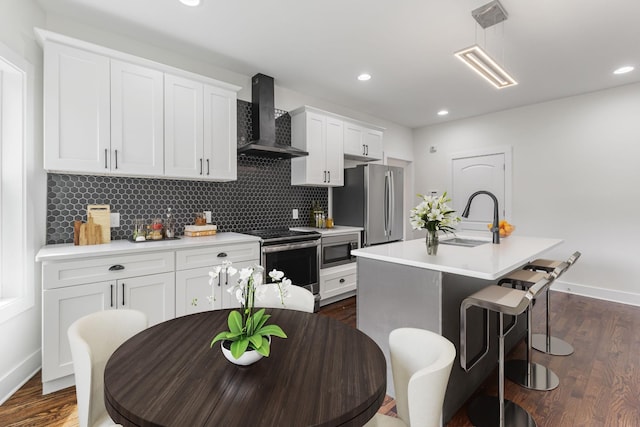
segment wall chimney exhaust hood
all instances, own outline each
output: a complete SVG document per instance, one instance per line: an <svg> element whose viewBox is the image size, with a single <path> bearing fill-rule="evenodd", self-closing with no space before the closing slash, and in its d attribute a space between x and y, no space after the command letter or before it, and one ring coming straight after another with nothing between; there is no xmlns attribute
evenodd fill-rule
<svg viewBox="0 0 640 427"><path fill-rule="evenodd" d="M247 144L238 147L238 154L245 155L284 159L295 157L307 156L308 152L287 145L281 144L276 142L276 131L274 97L274 78L262 74L256 74L252 79L252 131L254 140Z"/></svg>

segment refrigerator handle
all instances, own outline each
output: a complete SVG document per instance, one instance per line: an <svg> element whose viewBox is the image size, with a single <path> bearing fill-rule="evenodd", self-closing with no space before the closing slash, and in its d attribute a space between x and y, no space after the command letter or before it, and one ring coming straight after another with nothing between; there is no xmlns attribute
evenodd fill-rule
<svg viewBox="0 0 640 427"><path fill-rule="evenodd" d="M389 223L389 199L390 185L389 178L390 180L389 172L387 171L385 172L384 191L384 232L385 236L389 235L388 231Z"/></svg>
<svg viewBox="0 0 640 427"><path fill-rule="evenodd" d="M395 219L394 208L393 208L396 204L395 184L393 181L393 171L389 171L389 212L388 216L389 218L389 223L387 226L387 232L389 233L389 237L391 237L391 228L393 223Z"/></svg>

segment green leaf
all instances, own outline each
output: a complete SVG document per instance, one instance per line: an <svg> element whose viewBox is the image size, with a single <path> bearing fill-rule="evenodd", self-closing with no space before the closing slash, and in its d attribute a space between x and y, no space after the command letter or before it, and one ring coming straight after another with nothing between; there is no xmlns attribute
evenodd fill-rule
<svg viewBox="0 0 640 427"><path fill-rule="evenodd" d="M211 345L209 346L213 347L213 346L216 342L228 339L228 335L229 333L228 331L225 331L218 333L211 342Z"/></svg>
<svg viewBox="0 0 640 427"><path fill-rule="evenodd" d="M234 310L229 313L228 320L229 331L234 333L241 332L243 328L242 322L242 318L241 314L237 311Z"/></svg>
<svg viewBox="0 0 640 427"><path fill-rule="evenodd" d="M270 344L267 338L262 337L262 343L260 347L255 349L257 352L262 355L266 357L268 357L270 353Z"/></svg>
<svg viewBox="0 0 640 427"><path fill-rule="evenodd" d="M284 332L279 326L275 325L266 325L258 330L255 334L259 334L263 336L268 335L274 336L282 338L287 338L286 334Z"/></svg>
<svg viewBox="0 0 640 427"><path fill-rule="evenodd" d="M256 322L255 329L258 330L264 326L264 325L271 316L271 315L266 314L261 318L259 322Z"/></svg>
<svg viewBox="0 0 640 427"><path fill-rule="evenodd" d="M234 341L231 345L231 353L234 358L237 359L245 352L248 347L249 343L249 341L246 337L242 339L237 341Z"/></svg>
<svg viewBox="0 0 640 427"><path fill-rule="evenodd" d="M256 350L260 348L263 343L263 339L261 335L256 334L249 337L248 338L252 345Z"/></svg>

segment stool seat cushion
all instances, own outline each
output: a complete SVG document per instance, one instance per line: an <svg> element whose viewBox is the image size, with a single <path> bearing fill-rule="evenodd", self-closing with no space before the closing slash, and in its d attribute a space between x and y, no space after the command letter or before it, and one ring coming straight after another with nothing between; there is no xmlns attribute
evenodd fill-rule
<svg viewBox="0 0 640 427"><path fill-rule="evenodd" d="M528 264L528 267L533 267L533 268L550 272L559 266L563 261L552 260L548 259L536 259Z"/></svg>
<svg viewBox="0 0 640 427"><path fill-rule="evenodd" d="M493 285L483 288L465 299L465 303L478 306L484 308L497 312L501 312L507 314L519 314L523 312L529 301L525 297L527 293L526 291Z"/></svg>

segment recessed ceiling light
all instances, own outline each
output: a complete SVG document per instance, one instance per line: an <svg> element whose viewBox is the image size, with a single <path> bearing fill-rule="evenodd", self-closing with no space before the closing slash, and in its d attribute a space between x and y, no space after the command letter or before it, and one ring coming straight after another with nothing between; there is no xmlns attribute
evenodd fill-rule
<svg viewBox="0 0 640 427"><path fill-rule="evenodd" d="M364 74L361 74L357 77L359 81L367 81L371 79L371 75L366 73L362 73Z"/></svg>
<svg viewBox="0 0 640 427"><path fill-rule="evenodd" d="M614 71L614 74L623 74L628 73L634 70L634 67L632 66L624 66L619 68Z"/></svg>
<svg viewBox="0 0 640 427"><path fill-rule="evenodd" d="M440 116L445 116L449 114L449 112L450 111L442 109L444 110L437 111L439 112L437 114Z"/></svg>
<svg viewBox="0 0 640 427"><path fill-rule="evenodd" d="M179 0L181 3L185 5L194 7L199 5L201 2L201 0Z"/></svg>

